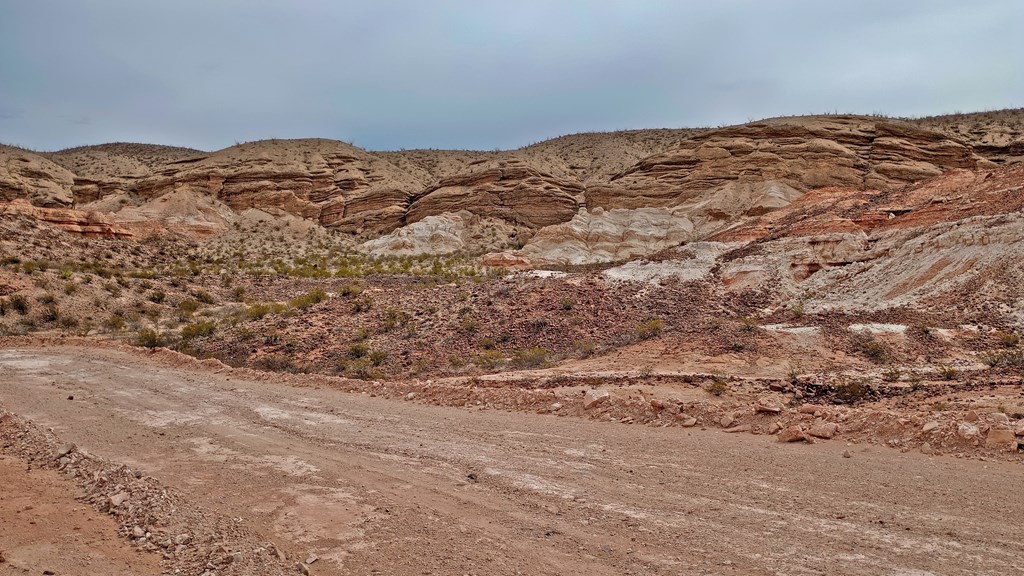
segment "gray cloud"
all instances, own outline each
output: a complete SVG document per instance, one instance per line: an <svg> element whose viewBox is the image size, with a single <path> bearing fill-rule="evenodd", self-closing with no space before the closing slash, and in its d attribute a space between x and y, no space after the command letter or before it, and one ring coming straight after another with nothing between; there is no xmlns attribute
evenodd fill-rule
<svg viewBox="0 0 1024 576"><path fill-rule="evenodd" d="M371 149L426 147L506 148L576 131L729 124L772 115L840 111L912 115L1024 106L1024 41L1017 29L1024 18L1024 4L1016 0L862 0L855 2L728 0L693 2L678 0L518 0L514 3L477 0L403 0L351 1L183 0L161 3L126 0L38 0L0 3L0 140L42 149L118 140L157 142L213 149L251 138L316 136L343 139Z"/></svg>

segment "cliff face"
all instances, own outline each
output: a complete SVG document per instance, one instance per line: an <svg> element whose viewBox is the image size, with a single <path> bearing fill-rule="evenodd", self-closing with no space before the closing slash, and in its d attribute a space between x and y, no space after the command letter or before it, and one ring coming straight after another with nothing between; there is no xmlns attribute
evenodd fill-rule
<svg viewBox="0 0 1024 576"><path fill-rule="evenodd" d="M808 117L765 121L708 132L691 138L675 149L651 156L612 178L610 182L589 187L587 194L587 207L624 208L677 205L727 189L746 186L753 192L773 186L802 192L824 186L843 186L861 189L885 189L929 178L951 168L974 168L991 165L965 144L951 139L942 134L905 123L858 117Z"/></svg>
<svg viewBox="0 0 1024 576"><path fill-rule="evenodd" d="M539 263L599 262L644 255L679 243L708 237L785 207L808 192L830 186L853 190L890 190L937 176L952 169L978 170L1016 162L1022 138L1014 117L993 116L980 128L969 118L904 121L852 116L819 116L771 119L717 130L645 130L563 136L516 150L497 152L421 150L372 153L342 142L320 139L259 141L211 152L155 145L112 144L41 153L0 146L0 200L24 199L39 207L83 207L142 228L144 220L154 217L152 231L159 232L172 220L174 232L206 236L219 233L235 214L250 209L279 211L317 225L373 239L430 217L463 212L522 231L515 242L537 234L515 261L528 257ZM154 203L164 196L172 200L164 205Z"/></svg>
<svg viewBox="0 0 1024 576"><path fill-rule="evenodd" d="M73 202L72 187L74 180L74 174L42 156L28 151L6 146L0 146L0 200L8 202L17 199L26 199L33 205L43 207L58 207L71 206Z"/></svg>
<svg viewBox="0 0 1024 576"><path fill-rule="evenodd" d="M503 161L494 166L485 167L446 179L415 196L406 217L407 223L414 223L426 217L465 210L471 213L536 228L568 221L577 213L579 201L576 199L584 193L584 186L579 181L555 177L537 170L520 161Z"/></svg>

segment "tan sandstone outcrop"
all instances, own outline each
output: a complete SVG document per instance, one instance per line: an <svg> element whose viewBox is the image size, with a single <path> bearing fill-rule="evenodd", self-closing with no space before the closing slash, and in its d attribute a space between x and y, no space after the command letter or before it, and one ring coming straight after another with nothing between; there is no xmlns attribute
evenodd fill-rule
<svg viewBox="0 0 1024 576"><path fill-rule="evenodd" d="M801 192L825 186L843 186L853 188L891 188L934 176L952 168L976 168L992 164L972 152L971 148L940 133L902 122L851 116L828 116L773 119L699 134L672 150L646 158L613 178L608 184L591 186L587 192L587 207L624 208L677 205L713 196L730 187L746 189L757 195L766 186L776 186Z"/></svg>
<svg viewBox="0 0 1024 576"><path fill-rule="evenodd" d="M568 221L576 214L584 188L580 181L555 177L540 171L525 163L513 160L475 166L473 170L446 179L414 196L405 221L412 224L429 216L465 210L481 216L495 218L533 228L537 228Z"/></svg>
<svg viewBox="0 0 1024 576"><path fill-rule="evenodd" d="M181 187L204 191L237 211L253 208L277 208L291 214L316 221L325 226L352 232L388 231L398 226L405 209L406 201L411 191L422 188L423 184L386 161L348 144L331 140L312 139L308 140L276 140L247 143L222 150L205 157L169 165L160 173L138 183L133 192L145 198L154 198Z"/></svg>
<svg viewBox="0 0 1024 576"><path fill-rule="evenodd" d="M0 200L7 201L18 199L25 199L33 205L43 207L69 207L73 205L72 187L74 180L74 174L51 161L38 154L17 148L0 145Z"/></svg>

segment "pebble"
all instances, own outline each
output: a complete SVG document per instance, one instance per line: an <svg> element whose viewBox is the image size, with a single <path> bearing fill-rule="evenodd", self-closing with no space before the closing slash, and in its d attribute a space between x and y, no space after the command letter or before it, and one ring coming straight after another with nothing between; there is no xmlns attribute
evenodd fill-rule
<svg viewBox="0 0 1024 576"><path fill-rule="evenodd" d="M689 417L684 419L681 423L681 427L691 427L696 426L698 420L694 417Z"/></svg>
<svg viewBox="0 0 1024 576"><path fill-rule="evenodd" d="M939 427L939 423L935 421L929 421L924 424L922 428L922 433L928 433L938 428Z"/></svg>
<svg viewBox="0 0 1024 576"><path fill-rule="evenodd" d="M549 406L549 410L553 412L559 411L563 407L562 403L555 402L557 403L554 403Z"/></svg>
<svg viewBox="0 0 1024 576"><path fill-rule="evenodd" d="M315 563L319 558L316 554L312 553L310 553L307 557L305 561L305 564L309 565Z"/></svg>
<svg viewBox="0 0 1024 576"><path fill-rule="evenodd" d="M730 414L725 414L720 418L719 423L723 428L728 428L732 426L736 419Z"/></svg>
<svg viewBox="0 0 1024 576"><path fill-rule="evenodd" d="M920 447L920 452L923 454L929 455L933 454L934 451L930 443L926 442Z"/></svg>
<svg viewBox="0 0 1024 576"><path fill-rule="evenodd" d="M838 431L839 427L838 424L832 423L819 423L814 425L808 430L808 434L815 437L826 439L830 439L834 437Z"/></svg>
<svg viewBox="0 0 1024 576"><path fill-rule="evenodd" d="M68 455L75 451L78 447L73 443L67 443L62 446L57 452L55 460Z"/></svg>
<svg viewBox="0 0 1024 576"><path fill-rule="evenodd" d="M852 456L852 455L849 450L845 450L843 454L843 458L851 458Z"/></svg>

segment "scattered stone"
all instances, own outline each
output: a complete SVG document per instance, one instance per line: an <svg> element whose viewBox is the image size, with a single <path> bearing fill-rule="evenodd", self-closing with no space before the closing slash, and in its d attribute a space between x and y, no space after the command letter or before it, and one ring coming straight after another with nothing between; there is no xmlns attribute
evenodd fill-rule
<svg viewBox="0 0 1024 576"><path fill-rule="evenodd" d="M1018 436L1024 436L1024 421L1023 421L1019 423L1018 423L1015 429L1015 435Z"/></svg>
<svg viewBox="0 0 1024 576"><path fill-rule="evenodd" d="M762 413L777 414L782 412L784 408L770 399L761 399L755 406L755 413Z"/></svg>
<svg viewBox="0 0 1024 576"><path fill-rule="evenodd" d="M798 408L798 412L802 414L814 414L821 410L819 406L812 404L803 404Z"/></svg>
<svg viewBox="0 0 1024 576"><path fill-rule="evenodd" d="M974 425L967 422L961 422L958 426L958 434L961 438L968 439L972 438L978 435L979 431L978 427Z"/></svg>
<svg viewBox="0 0 1024 576"><path fill-rule="evenodd" d="M409 392L405 397L406 400L414 400L416 397L416 393L414 392Z"/></svg>
<svg viewBox="0 0 1024 576"><path fill-rule="evenodd" d="M241 552L234 552L231 556L233 562L241 562L243 558L243 556Z"/></svg>
<svg viewBox="0 0 1024 576"><path fill-rule="evenodd" d="M188 534L180 534L174 538L174 543L177 545L181 545L189 543L191 540L191 536Z"/></svg>
<svg viewBox="0 0 1024 576"><path fill-rule="evenodd" d="M976 411L970 410L965 414L964 420L968 422L976 422L979 420L979 416Z"/></svg>
<svg viewBox="0 0 1024 576"><path fill-rule="evenodd" d="M550 411L555 412L560 410L563 408L563 404L557 402L550 405L549 408Z"/></svg>
<svg viewBox="0 0 1024 576"><path fill-rule="evenodd" d="M926 442L920 447L920 451L922 454L929 455L933 454L934 451L930 443Z"/></svg>
<svg viewBox="0 0 1024 576"><path fill-rule="evenodd" d="M320 558L314 553L310 553L307 557L305 561L305 564L309 565L314 563Z"/></svg>
<svg viewBox="0 0 1024 576"><path fill-rule="evenodd" d="M296 567L299 572L305 576L307 576L310 574L308 566L302 563L298 563L297 562Z"/></svg>
<svg viewBox="0 0 1024 576"><path fill-rule="evenodd" d="M926 434L938 428L939 427L939 423L935 421L929 421L924 424L922 428L922 433Z"/></svg>
<svg viewBox="0 0 1024 576"><path fill-rule="evenodd" d="M694 427L697 423L697 419L694 417L686 417L681 423L681 427Z"/></svg>
<svg viewBox="0 0 1024 576"><path fill-rule="evenodd" d="M129 493L122 491L109 498L109 507L114 508L121 506L129 497Z"/></svg>
<svg viewBox="0 0 1024 576"><path fill-rule="evenodd" d="M750 432L752 427L748 424L742 424L744 425L739 425L728 428L723 431L729 433L733 433Z"/></svg>
<svg viewBox="0 0 1024 576"><path fill-rule="evenodd" d="M830 439L835 436L839 429L838 423L819 423L814 425L808 430L808 434L817 438Z"/></svg>
<svg viewBox="0 0 1024 576"><path fill-rule="evenodd" d="M67 398L67 400L71 401L74 400L74 396L72 395L68 395Z"/></svg>
<svg viewBox="0 0 1024 576"><path fill-rule="evenodd" d="M849 450L845 450L843 454L843 458L851 458L852 456L852 455Z"/></svg>
<svg viewBox="0 0 1024 576"><path fill-rule="evenodd" d="M78 447L73 443L67 443L62 446L57 452L55 460L68 455L75 451Z"/></svg>
<svg viewBox="0 0 1024 576"><path fill-rule="evenodd" d="M728 428L732 426L735 422L735 418L730 414L725 414L720 418L719 423L723 428Z"/></svg>
<svg viewBox="0 0 1024 576"><path fill-rule="evenodd" d="M584 396L583 405L584 409L589 409L605 402L610 398L610 394L608 391L604 390L591 389L586 392Z"/></svg>
<svg viewBox="0 0 1024 576"><path fill-rule="evenodd" d="M1015 434L1010 429L990 429L986 439L986 447L1002 450L1016 450L1017 446L1017 442Z"/></svg>
<svg viewBox="0 0 1024 576"><path fill-rule="evenodd" d="M993 420L998 423L1005 424L1009 424L1009 420L1008 416L1004 413L1000 412L995 412L990 414L989 413L989 418Z"/></svg>
<svg viewBox="0 0 1024 576"><path fill-rule="evenodd" d="M805 439L805 434L800 426L795 425L783 429L778 435L778 441L781 442L787 443L800 441Z"/></svg>
<svg viewBox="0 0 1024 576"><path fill-rule="evenodd" d="M132 530L132 534L135 539L141 539L145 537L145 532L140 526L135 526Z"/></svg>

